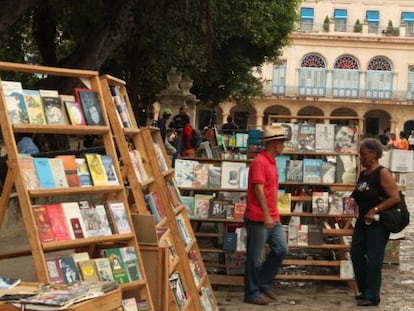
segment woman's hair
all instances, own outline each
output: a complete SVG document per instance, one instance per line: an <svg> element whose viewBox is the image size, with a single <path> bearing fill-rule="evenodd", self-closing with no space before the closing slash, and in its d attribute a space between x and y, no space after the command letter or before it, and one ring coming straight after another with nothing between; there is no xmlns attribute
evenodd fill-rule
<svg viewBox="0 0 414 311"><path fill-rule="evenodd" d="M366 138L362 140L360 144L361 147L364 147L375 152L377 156L378 159L382 157L383 151L383 147L381 143L376 139L372 138Z"/></svg>

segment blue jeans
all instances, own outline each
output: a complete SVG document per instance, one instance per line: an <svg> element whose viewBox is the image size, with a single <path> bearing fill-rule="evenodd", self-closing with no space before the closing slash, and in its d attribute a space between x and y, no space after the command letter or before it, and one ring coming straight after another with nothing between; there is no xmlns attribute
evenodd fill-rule
<svg viewBox="0 0 414 311"><path fill-rule="evenodd" d="M285 258L288 252L288 248L281 223L277 222L272 230L267 230L263 222L255 222L246 220L247 240L247 254L244 279L245 290L244 301L250 301L256 298L260 295L260 291L265 291L270 289L274 281L274 278L278 271L284 258ZM262 261L264 249L267 242L269 249L264 261Z"/></svg>
<svg viewBox="0 0 414 311"><path fill-rule="evenodd" d="M375 221L370 225L365 225L364 220L358 219L354 228L351 247L351 255L356 282L359 290L367 300L376 301L380 299L381 279L385 248L390 234L380 222Z"/></svg>

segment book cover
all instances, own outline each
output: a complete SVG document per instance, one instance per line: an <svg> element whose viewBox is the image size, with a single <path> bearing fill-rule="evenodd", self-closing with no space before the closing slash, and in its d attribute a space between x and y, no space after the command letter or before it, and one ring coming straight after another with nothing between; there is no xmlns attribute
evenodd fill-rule
<svg viewBox="0 0 414 311"><path fill-rule="evenodd" d="M130 233L132 232L127 215L124 204L122 201L107 201L105 205L106 209L110 212L108 214L110 218L110 221L113 226L115 233L121 234L126 233Z"/></svg>
<svg viewBox="0 0 414 311"><path fill-rule="evenodd" d="M55 236L52 225L50 221L46 206L42 205L34 205L32 208L34 217L36 224L39 237L40 241L43 243L47 242L51 242L55 240Z"/></svg>
<svg viewBox="0 0 414 311"><path fill-rule="evenodd" d="M225 254L225 258L226 272L227 275L243 275L245 271L246 254L244 253L236 252L232 253L230 252Z"/></svg>
<svg viewBox="0 0 414 311"><path fill-rule="evenodd" d="M115 281L113 276L111 266L108 258L106 257L102 258L97 258L93 260L95 260L95 264L97 269L100 281L106 282L111 281Z"/></svg>
<svg viewBox="0 0 414 311"><path fill-rule="evenodd" d="M61 256L63 257L59 257L59 265L62 272L63 278L65 283L69 285L75 282L79 282L81 280L77 265L72 256Z"/></svg>
<svg viewBox="0 0 414 311"><path fill-rule="evenodd" d="M286 182L303 182L303 160L292 159L287 161L287 165L286 170L287 174L286 175Z"/></svg>
<svg viewBox="0 0 414 311"><path fill-rule="evenodd" d="M178 214L180 215L176 216L176 221L180 234L181 237L184 243L184 245L188 245L192 240L192 238L187 228L187 226L182 214Z"/></svg>
<svg viewBox="0 0 414 311"><path fill-rule="evenodd" d="M333 215L339 215L343 214L344 210L343 198L344 194L343 192L333 192L329 197L329 209L328 214Z"/></svg>
<svg viewBox="0 0 414 311"><path fill-rule="evenodd" d="M90 258L89 253L87 252L76 252L78 253L74 253L71 255L77 265L79 261L89 260Z"/></svg>
<svg viewBox="0 0 414 311"><path fill-rule="evenodd" d="M138 311L137 305L137 301L136 301L135 297L129 297L131 298L126 298L122 299L122 310L125 311Z"/></svg>
<svg viewBox="0 0 414 311"><path fill-rule="evenodd" d="M298 151L315 151L315 125L313 124L301 123L298 128Z"/></svg>
<svg viewBox="0 0 414 311"><path fill-rule="evenodd" d="M177 304L180 310L185 306L187 299L187 295L184 288L181 278L178 272L173 272L175 273L172 273L169 279L169 283L170 287L172 290Z"/></svg>
<svg viewBox="0 0 414 311"><path fill-rule="evenodd" d="M174 207L178 207L181 203L182 205L182 197L174 178L169 178L166 182L166 184L170 194L171 202L172 202Z"/></svg>
<svg viewBox="0 0 414 311"><path fill-rule="evenodd" d="M132 127L132 124L127 105L124 98L121 94L116 94L118 95L113 96L113 101L116 108L117 114L118 114L121 126L125 128L129 128Z"/></svg>
<svg viewBox="0 0 414 311"><path fill-rule="evenodd" d="M29 123L32 124L39 124L43 125L46 124L46 119L39 91L37 90L33 90L23 89L23 93L25 101L27 111L29 118Z"/></svg>
<svg viewBox="0 0 414 311"><path fill-rule="evenodd" d="M322 173L322 183L335 183L336 173L336 157L332 157L334 158L334 161L329 160L325 161L323 161L321 173Z"/></svg>
<svg viewBox="0 0 414 311"><path fill-rule="evenodd" d="M161 148L158 144L157 142L153 141L153 148L156 155L157 160L160 168L162 172L163 172L167 171L169 167L163 153Z"/></svg>
<svg viewBox="0 0 414 311"><path fill-rule="evenodd" d="M194 179L194 168L197 163L199 162L190 160L176 159L175 162L175 179L178 186L179 187L192 187Z"/></svg>
<svg viewBox="0 0 414 311"><path fill-rule="evenodd" d="M99 235L105 236L109 236L113 234L107 212L104 204L95 204L95 212L99 218L100 224L99 229L98 227Z"/></svg>
<svg viewBox="0 0 414 311"><path fill-rule="evenodd" d="M240 181L239 188L243 190L246 190L248 186L248 179L249 167L243 166L241 167L240 168Z"/></svg>
<svg viewBox="0 0 414 311"><path fill-rule="evenodd" d="M191 260L194 264L196 272L200 279L204 276L206 272L205 272L201 266L199 259L199 257L194 249L190 249L192 250L189 250L188 255L189 260Z"/></svg>
<svg viewBox="0 0 414 311"><path fill-rule="evenodd" d="M79 187L80 185L79 176L78 176L76 160L75 159L75 155L60 155L56 156L62 160L65 173L67 182L70 188L71 187Z"/></svg>
<svg viewBox="0 0 414 311"><path fill-rule="evenodd" d="M343 212L344 214L348 214L352 215L356 214L356 204L354 198L353 198L349 196L344 196L343 199Z"/></svg>
<svg viewBox="0 0 414 311"><path fill-rule="evenodd" d="M112 185L119 185L119 182L114 165L112 157L108 155L101 155L101 160L105 171L107 182L107 184Z"/></svg>
<svg viewBox="0 0 414 311"><path fill-rule="evenodd" d="M121 247L120 249L121 255L127 271L128 275L130 281L134 281L141 280L142 278L141 269L140 269L135 248L130 246L126 246L128 247Z"/></svg>
<svg viewBox="0 0 414 311"><path fill-rule="evenodd" d="M334 139L335 147L335 152L350 153L356 153L358 150L357 141L358 143L358 127L356 126L343 126L337 125L335 128L335 141Z"/></svg>
<svg viewBox="0 0 414 311"><path fill-rule="evenodd" d="M240 186L240 168L246 166L246 163L242 162L231 162L223 161L222 164L222 172L221 187L223 188L234 189L238 189Z"/></svg>
<svg viewBox="0 0 414 311"><path fill-rule="evenodd" d="M195 212L195 200L193 196L181 196L182 202L186 207L187 214L189 218L195 218L196 213Z"/></svg>
<svg viewBox="0 0 414 311"><path fill-rule="evenodd" d="M341 260L340 263L340 279L353 279L354 277L354 272L352 262L351 260Z"/></svg>
<svg viewBox="0 0 414 311"><path fill-rule="evenodd" d="M83 201L79 201L79 209L82 217L82 221L85 229L84 233L85 237L93 237L106 235L110 235L113 233L110 229L109 221L105 218L102 218L107 214L102 215L102 210L101 212L97 211L103 208L99 207L98 206L98 210L96 208L92 201L85 200Z"/></svg>
<svg viewBox="0 0 414 311"><path fill-rule="evenodd" d="M47 204L46 207L47 211L53 231L55 236L55 240L58 241L65 240L69 240L70 236L68 230L66 226L65 217L61 204Z"/></svg>
<svg viewBox="0 0 414 311"><path fill-rule="evenodd" d="M78 264L79 270L82 277L82 280L86 282L98 282L99 280L99 276L94 259L91 259L87 260L79 261Z"/></svg>
<svg viewBox="0 0 414 311"><path fill-rule="evenodd" d="M135 172L138 182L142 183L143 182L148 179L148 175L145 167L140 153L138 150L135 149L128 152L131 160L132 166Z"/></svg>
<svg viewBox="0 0 414 311"><path fill-rule="evenodd" d="M247 242L247 234L246 227L239 227L235 229L235 232L237 236L237 244L236 251L241 252L246 252Z"/></svg>
<svg viewBox="0 0 414 311"><path fill-rule="evenodd" d="M213 197L212 195L206 194L195 194L194 199L195 210L194 217L197 218L208 218L209 212L210 201Z"/></svg>
<svg viewBox="0 0 414 311"><path fill-rule="evenodd" d="M6 106L9 114L10 122L13 124L29 124L29 119L24 98L22 86L21 82L9 81L1 81Z"/></svg>
<svg viewBox="0 0 414 311"><path fill-rule="evenodd" d="M20 153L19 158L19 162L22 174L23 177L27 187L29 190L40 189L41 187L39 178L35 167L34 162L32 157L27 155L21 155Z"/></svg>
<svg viewBox="0 0 414 311"><path fill-rule="evenodd" d="M107 185L108 181L106 175L105 169L102 162L101 155L96 153L88 153L84 155L84 156L86 160L92 180L94 186L98 186Z"/></svg>
<svg viewBox="0 0 414 311"><path fill-rule="evenodd" d="M226 206L225 204L226 202L212 198L212 199L208 200L210 201L210 204L208 214L208 218L212 218L225 219L226 217Z"/></svg>
<svg viewBox="0 0 414 311"><path fill-rule="evenodd" d="M290 160L290 156L288 155L280 155L276 156L276 162L279 179L279 182L282 183L286 182L287 170L287 161Z"/></svg>
<svg viewBox="0 0 414 311"><path fill-rule="evenodd" d="M208 186L208 177L209 167L213 165L212 164L206 163L198 163L194 165L194 177L192 186L196 188L207 188Z"/></svg>
<svg viewBox="0 0 414 311"><path fill-rule="evenodd" d="M411 150L406 150L392 149L390 152L390 162L389 167L392 172L406 173L414 171L413 170L413 151Z"/></svg>
<svg viewBox="0 0 414 311"><path fill-rule="evenodd" d="M19 283L20 285L21 279L19 278L10 277L0 276L0 277L0 289L10 289L16 287Z"/></svg>
<svg viewBox="0 0 414 311"><path fill-rule="evenodd" d="M235 251L237 247L237 236L235 232L224 232L223 239L223 250Z"/></svg>
<svg viewBox="0 0 414 311"><path fill-rule="evenodd" d="M302 246L308 245L308 225L303 224L299 224L298 229L298 241L297 245Z"/></svg>
<svg viewBox="0 0 414 311"><path fill-rule="evenodd" d="M308 244L311 245L320 245L324 244L323 235L322 230L320 225L317 225L312 224L308 225Z"/></svg>
<svg viewBox="0 0 414 311"><path fill-rule="evenodd" d="M155 221L156 225L157 224L161 221L163 217L161 215L159 210L156 206L155 198L149 193L144 195L144 198L147 204L147 206L151 214L154 215Z"/></svg>
<svg viewBox="0 0 414 311"><path fill-rule="evenodd" d="M310 158L304 158L302 163L303 167L303 182L308 183L321 183L322 181L322 169L323 161L322 159Z"/></svg>
<svg viewBox="0 0 414 311"><path fill-rule="evenodd" d="M49 158L39 157L37 158L33 158L34 165L36 169L37 175L39 179L41 188L44 189L51 189L56 188L56 185L54 181L53 173L49 164Z"/></svg>
<svg viewBox="0 0 414 311"><path fill-rule="evenodd" d="M59 258L55 257L53 258L46 258L46 264L50 280L51 283L58 284L63 284L65 283L61 268L60 267L60 263Z"/></svg>
<svg viewBox="0 0 414 311"><path fill-rule="evenodd" d="M336 165L336 183L349 184L355 184L357 179L357 157L353 155L346 155L342 154L344 155L339 155L337 156Z"/></svg>
<svg viewBox="0 0 414 311"><path fill-rule="evenodd" d="M220 188L221 186L221 167L215 166L210 166L208 172L208 187L211 188Z"/></svg>
<svg viewBox="0 0 414 311"><path fill-rule="evenodd" d="M336 125L334 124L317 123L316 125L315 123L315 151L322 152L333 152L334 150L334 145L335 129Z"/></svg>
<svg viewBox="0 0 414 311"><path fill-rule="evenodd" d="M153 197L156 209L157 209L162 219L163 218L165 217L165 214L163 206L162 206L160 198L158 193L154 191L151 191L149 194Z"/></svg>
<svg viewBox="0 0 414 311"><path fill-rule="evenodd" d="M291 212L291 193L286 192L282 192L279 190L278 194L277 203L277 207L279 211L280 214L290 214Z"/></svg>
<svg viewBox="0 0 414 311"><path fill-rule="evenodd" d="M83 221L78 202L61 202L62 209L65 217L65 222L71 239L84 238L86 230Z"/></svg>
<svg viewBox="0 0 414 311"><path fill-rule="evenodd" d="M85 158L75 158L75 160L77 167L77 172L79 179L80 185L81 187L88 186L92 186L92 179L90 175L89 169Z"/></svg>
<svg viewBox="0 0 414 311"><path fill-rule="evenodd" d="M298 233L300 222L300 217L294 216L290 218L288 226L288 245L298 245Z"/></svg>
<svg viewBox="0 0 414 311"><path fill-rule="evenodd" d="M246 203L242 202L236 202L234 205L234 214L233 219L238 221L242 221L243 220L246 208Z"/></svg>
<svg viewBox="0 0 414 311"><path fill-rule="evenodd" d="M69 120L71 125L87 125L83 110L80 103L76 101L64 101L64 103L68 117Z"/></svg>
<svg viewBox="0 0 414 311"><path fill-rule="evenodd" d="M48 159L50 168L53 173L53 178L56 188L68 188L69 186L66 176L65 170L62 159L55 157L57 158L50 158Z"/></svg>
<svg viewBox="0 0 414 311"><path fill-rule="evenodd" d="M39 92L42 101L44 112L45 112L46 120L48 124L62 124L60 125L68 124L66 116L65 109L62 104L57 90L48 90L40 89Z"/></svg>
<svg viewBox="0 0 414 311"><path fill-rule="evenodd" d="M91 126L99 125L103 126L105 123L104 119L101 105L99 101L97 92L89 89L83 88L75 88L74 91L75 100L81 103L82 107L85 117L87 125L93 125Z"/></svg>
<svg viewBox="0 0 414 311"><path fill-rule="evenodd" d="M312 194L312 213L315 214L324 215L328 214L329 204L329 193L327 192L317 191L313 191Z"/></svg>
<svg viewBox="0 0 414 311"><path fill-rule="evenodd" d="M127 270L122 258L121 252L119 248L110 248L104 250L105 257L107 257L108 258L110 263L113 276L117 284L122 284L127 283L130 281L129 279Z"/></svg>

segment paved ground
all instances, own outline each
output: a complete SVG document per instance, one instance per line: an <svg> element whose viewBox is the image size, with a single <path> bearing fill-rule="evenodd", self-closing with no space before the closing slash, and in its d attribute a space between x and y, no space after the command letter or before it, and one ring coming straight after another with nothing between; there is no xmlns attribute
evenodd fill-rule
<svg viewBox="0 0 414 311"><path fill-rule="evenodd" d="M243 288L234 286L216 288L215 293L222 311L248 310L253 311L257 310L308 311L332 311L345 311L363 309L362 307L357 307L353 296L354 292L343 283L337 282L332 283L326 282L307 282L305 283L294 283L276 284L272 291L279 297L276 301L268 306L257 306L243 303ZM401 240L400 259L400 264L384 264L381 303L378 307L370 307L369 310L392 311L414 311L414 253L413 249L414 237L414 172L408 175L407 201L412 216L412 222L406 230L406 238ZM31 256L0 260L0 275L16 276L26 281L34 281L35 278ZM16 251L28 248L26 234L19 225L8 224L8 232L0 232L0 254L8 252L12 250Z"/></svg>

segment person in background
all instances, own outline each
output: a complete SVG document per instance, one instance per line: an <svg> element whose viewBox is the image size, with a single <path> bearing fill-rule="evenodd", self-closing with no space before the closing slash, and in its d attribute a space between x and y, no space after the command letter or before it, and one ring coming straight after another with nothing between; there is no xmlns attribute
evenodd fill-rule
<svg viewBox="0 0 414 311"><path fill-rule="evenodd" d="M388 143L388 145L390 149L399 149L399 139L397 138L395 133L390 133L390 139Z"/></svg>
<svg viewBox="0 0 414 311"><path fill-rule="evenodd" d="M407 139L406 139L404 131L401 131L399 135L399 149L404 150L409 150L409 144Z"/></svg>
<svg viewBox="0 0 414 311"><path fill-rule="evenodd" d="M414 130L411 130L411 132L408 138L409 148L410 150L414 150Z"/></svg>
<svg viewBox="0 0 414 311"><path fill-rule="evenodd" d="M184 105L180 107L179 114L175 115L173 118L173 120L175 124L175 129L180 136L183 129L185 124L183 118L183 116L187 115L188 117L188 106L186 105Z"/></svg>
<svg viewBox="0 0 414 311"><path fill-rule="evenodd" d="M158 124L157 124L160 129L160 133L163 141L164 143L166 141L167 127L167 122L170 117L172 113L171 109L169 108L165 108L163 111L162 117L158 120Z"/></svg>
<svg viewBox="0 0 414 311"><path fill-rule="evenodd" d="M374 221L374 215L393 206L400 201L397 184L389 170L380 165L379 162L383 152L383 147L377 139L367 138L361 141L359 150L361 167L363 167L354 189L351 195L355 200L359 209L358 218L355 225L352 238L351 251L351 257L358 289L360 293L355 297L358 301L357 306L377 306L380 302L380 296L382 269L385 249L390 233L382 224L380 221Z"/></svg>
<svg viewBox="0 0 414 311"><path fill-rule="evenodd" d="M229 115L227 118L227 123L223 124L222 129L222 133L225 134L231 135L232 134L237 130L239 129L238 125L234 122L232 116Z"/></svg>
<svg viewBox="0 0 414 311"><path fill-rule="evenodd" d="M244 302L259 305L267 305L269 302L268 298L275 301L276 297L270 290L273 284L275 276L288 252L288 248L284 234L277 205L277 190L279 186L278 176L275 157L281 154L284 147L284 143L287 139L283 126L265 126L263 137L264 149L251 163L249 169L247 195L247 203L245 215L245 221L247 233L247 249L244 279ZM262 260L266 242L269 247L266 257Z"/></svg>
<svg viewBox="0 0 414 311"><path fill-rule="evenodd" d="M194 157L195 155L195 150L193 146L193 129L190 123L190 119L188 115L184 114L186 115L182 115L182 120L184 124L181 135L181 153L180 151L181 156L188 157Z"/></svg>

